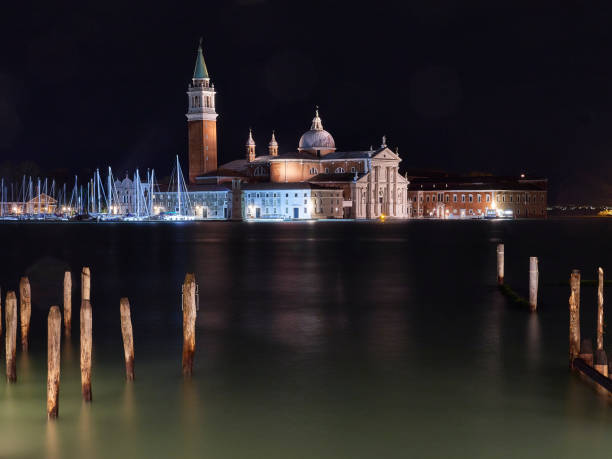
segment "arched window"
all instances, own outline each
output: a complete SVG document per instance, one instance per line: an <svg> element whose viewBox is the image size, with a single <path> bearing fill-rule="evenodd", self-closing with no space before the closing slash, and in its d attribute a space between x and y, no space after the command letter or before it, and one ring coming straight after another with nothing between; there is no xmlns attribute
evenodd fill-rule
<svg viewBox="0 0 612 459"><path fill-rule="evenodd" d="M259 166L255 168L254 172L254 176L266 176L267 174L265 168L261 166Z"/></svg>
<svg viewBox="0 0 612 459"><path fill-rule="evenodd" d="M310 169L310 173L311 175L315 175L319 173L318 172L317 168L314 167Z"/></svg>
<svg viewBox="0 0 612 459"><path fill-rule="evenodd" d="M341 167L339 167L335 169L335 173L343 173L345 172L343 168Z"/></svg>

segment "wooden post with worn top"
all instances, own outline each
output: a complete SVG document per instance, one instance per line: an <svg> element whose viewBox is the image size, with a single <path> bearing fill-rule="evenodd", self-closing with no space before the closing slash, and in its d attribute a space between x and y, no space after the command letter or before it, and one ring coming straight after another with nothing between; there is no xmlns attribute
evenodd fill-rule
<svg viewBox="0 0 612 459"><path fill-rule="evenodd" d="M91 372L92 332L92 310L90 300L82 300L80 314L80 356L81 378L81 383L83 399L87 402L92 401L91 384Z"/></svg>
<svg viewBox="0 0 612 459"><path fill-rule="evenodd" d="M195 331L196 309L195 286L195 278L193 273L187 273L182 287L183 299L182 303L183 313L183 348L182 369L183 375L188 376L192 375L195 346Z"/></svg>
<svg viewBox="0 0 612 459"><path fill-rule="evenodd" d="M64 328L66 337L71 335L71 327L72 305L72 279L70 271L65 271L64 275L63 288L63 292Z"/></svg>
<svg viewBox="0 0 612 459"><path fill-rule="evenodd" d="M569 348L570 368L573 368L573 361L579 355L580 339L580 281L581 275L579 270L573 270L570 277L570 287L569 310L569 314L570 318L569 323Z"/></svg>
<svg viewBox="0 0 612 459"><path fill-rule="evenodd" d="M598 304L597 327L597 350L603 350L603 342L604 312L603 305L604 299L603 295L604 279L604 275L603 270L600 266L598 269Z"/></svg>
<svg viewBox="0 0 612 459"><path fill-rule="evenodd" d="M12 382L16 382L16 347L17 325L17 299L14 291L8 291L6 298L5 306L6 338L5 344L6 356L6 371L7 381Z"/></svg>
<svg viewBox="0 0 612 459"><path fill-rule="evenodd" d="M498 285L503 285L504 283L504 244L498 244L497 247L497 275Z"/></svg>
<svg viewBox="0 0 612 459"><path fill-rule="evenodd" d="M83 267L81 275L81 300L91 300L90 284L91 278L90 267Z"/></svg>
<svg viewBox="0 0 612 459"><path fill-rule="evenodd" d="M48 317L48 330L47 389L47 414L49 419L58 418L59 400L60 378L60 354L61 320L61 314L58 306L51 306Z"/></svg>
<svg viewBox="0 0 612 459"><path fill-rule="evenodd" d="M126 379L130 381L134 379L134 347L132 325L131 319L130 306L128 298L120 298L120 307L121 327L124 347L124 351L126 371Z"/></svg>
<svg viewBox="0 0 612 459"><path fill-rule="evenodd" d="M536 311L537 307L538 287L539 276L538 263L538 257L530 257L529 280L529 305L532 312Z"/></svg>
<svg viewBox="0 0 612 459"><path fill-rule="evenodd" d="M28 337L30 325L31 313L31 289L28 277L21 277L19 286L20 302L20 318L21 340L22 351L28 351Z"/></svg>

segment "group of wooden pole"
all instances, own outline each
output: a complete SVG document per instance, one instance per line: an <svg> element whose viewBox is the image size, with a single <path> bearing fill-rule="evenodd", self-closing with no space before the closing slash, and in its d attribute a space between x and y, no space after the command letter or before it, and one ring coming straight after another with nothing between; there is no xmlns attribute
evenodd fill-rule
<svg viewBox="0 0 612 459"><path fill-rule="evenodd" d="M92 349L91 273L89 267L83 267L81 274L80 344L81 391L84 401L88 402L92 401L91 383ZM47 322L48 339L47 348L47 414L50 419L58 417L60 381L61 317L60 308L54 304L49 310ZM6 376L8 382L17 382L16 359L17 335L17 299L14 291L8 291L6 295L5 308L5 323ZM130 381L134 379L134 344L129 299L120 298L120 313L126 370L126 379ZM32 308L30 283L28 277L21 277L19 285L20 302L19 312L22 352L28 352L28 338ZM64 273L63 289L64 333L68 339L71 334L72 298L72 276L70 270ZM0 320L0 335L3 327Z"/></svg>
<svg viewBox="0 0 612 459"><path fill-rule="evenodd" d="M581 339L580 320L580 292L581 274L579 270L573 270L570 276L569 319L569 348L570 368L575 370L575 362L577 358L582 359L587 365L592 367L604 377L608 377L610 373L607 356L603 346L604 320L604 274L603 270L600 266L597 271L598 275L597 308L596 347L595 352L593 352L593 345L590 339Z"/></svg>
<svg viewBox="0 0 612 459"><path fill-rule="evenodd" d="M83 267L81 274L80 343L81 390L84 402L92 402L91 380L92 352L91 273L89 267ZM47 349L47 414L50 419L57 418L59 411L61 328L62 315L58 306L50 306L47 323L48 338ZM196 285L194 273L187 273L182 288L183 336L182 372L185 377L192 376L195 348L196 296ZM6 335L6 374L8 382L15 382L17 378L16 367L17 309L17 299L14 291L8 291L6 297L5 307ZM131 382L134 378L134 345L129 298L120 298L120 313L126 372L126 379ZM31 314L31 291L28 277L21 277L19 286L20 304L21 344L24 352L28 351L28 337ZM72 276L70 270L64 273L63 290L64 333L68 339L71 334L72 296ZM0 320L0 335L2 332L2 325Z"/></svg>
<svg viewBox="0 0 612 459"><path fill-rule="evenodd" d="M538 263L538 257L529 257L529 307L532 312L537 311L538 295L539 272ZM500 286L504 285L504 243L497 244L497 275L498 285Z"/></svg>

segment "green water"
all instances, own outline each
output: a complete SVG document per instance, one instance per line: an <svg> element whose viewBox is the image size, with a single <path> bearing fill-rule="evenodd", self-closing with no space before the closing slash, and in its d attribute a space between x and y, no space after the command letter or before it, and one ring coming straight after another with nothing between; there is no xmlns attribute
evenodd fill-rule
<svg viewBox="0 0 612 459"><path fill-rule="evenodd" d="M18 354L16 385L0 381L0 457L57 457L366 458L583 457L609 457L612 450L612 404L568 371L568 287L561 285L573 268L583 269L583 278L592 278L598 264L612 274L612 221L601 219L506 222L416 222L375 224L326 223L308 224L0 224L1 291L16 287L20 275L27 272L32 284L33 308L30 352ZM92 404L81 402L77 313L73 316L73 340L63 339L59 419L49 423L46 418L46 314L50 305L59 303L64 268L78 272L83 265L91 265L94 332ZM186 382L180 375L181 339L180 285L186 271L195 273L201 292L194 377ZM518 293L527 294L528 256L540 256L540 311L533 315L508 303L495 287L495 244L501 239L506 245L506 279ZM136 350L136 381L125 382L119 319L119 297L130 297ZM595 335L595 288L583 286L582 335ZM74 305L78 304L78 280L75 273Z"/></svg>

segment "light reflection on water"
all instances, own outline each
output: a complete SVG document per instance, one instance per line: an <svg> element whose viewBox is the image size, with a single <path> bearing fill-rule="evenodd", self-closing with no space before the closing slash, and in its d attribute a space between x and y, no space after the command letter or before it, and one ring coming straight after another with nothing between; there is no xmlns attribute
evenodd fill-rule
<svg viewBox="0 0 612 459"><path fill-rule="evenodd" d="M608 457L612 446L611 403L567 371L567 289L559 284L574 267L610 266L610 221L581 220L535 222L414 222L403 224L244 225L224 223L177 225L0 225L0 252L9 263L0 264L2 292L14 287L23 272L31 277L33 305L30 353L18 353L18 384L0 382L0 457L318 457L573 457L577 456ZM46 421L46 314L51 304L61 304L61 281L66 265L74 271L73 337L62 340L59 420ZM92 267L94 342L91 405L81 402L78 335L78 272L84 264ZM184 382L180 374L181 335L179 287L187 271L195 272L201 295L194 377ZM498 239L506 243L506 281L526 296L526 261L529 256L540 255L542 301L537 315L508 304L495 288L495 245ZM135 339L136 381L126 383L119 323L119 297L130 296ZM583 334L591 333L593 292L584 290Z"/></svg>

